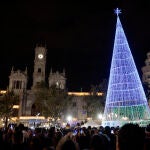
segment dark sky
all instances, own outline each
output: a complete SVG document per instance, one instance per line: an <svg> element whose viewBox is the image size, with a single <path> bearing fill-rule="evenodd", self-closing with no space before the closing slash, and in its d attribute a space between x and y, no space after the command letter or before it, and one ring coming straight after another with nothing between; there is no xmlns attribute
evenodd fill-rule
<svg viewBox="0 0 150 150"><path fill-rule="evenodd" d="M10 1L6 0L5 2L1 2L0 7L0 57L0 88L4 89L8 86L10 72L12 65L16 69L24 70L27 65L29 73L29 88L31 83L32 77L34 58L34 49L37 44L46 44L48 49L47 60L47 76L51 67L55 70L62 71L64 67L66 69L67 85L69 91L77 91L81 89L88 90L92 84L97 85L101 82L103 78L108 79L113 48L114 37L115 33L116 17L114 14L114 10L117 6L122 9L122 13L120 16L121 21L131 49L136 65L141 77L141 68L144 64L146 58L146 54L150 49L149 45L150 41L150 0L142 0L138 2L135 0L121 0L87 1L68 1L64 0L50 1L39 0L21 1Z"/></svg>

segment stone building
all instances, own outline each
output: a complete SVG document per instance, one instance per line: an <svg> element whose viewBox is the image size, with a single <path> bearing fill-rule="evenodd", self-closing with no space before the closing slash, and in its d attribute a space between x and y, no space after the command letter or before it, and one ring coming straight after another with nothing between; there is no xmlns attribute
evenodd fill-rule
<svg viewBox="0 0 150 150"><path fill-rule="evenodd" d="M46 47L36 45L35 49L35 53L33 75L33 81L32 85L30 89L27 89L28 77L28 71L26 67L24 71L19 70L15 70L13 66L9 77L9 90L13 90L16 94L19 94L20 98L19 113L19 117L23 119L26 118L35 118L36 115L34 110L35 108L34 101L35 103L35 97L34 92L36 89L36 85L37 85L43 81L47 83L50 88L53 84L54 85L61 90L65 90L66 88L66 76L64 68L62 72L57 71L53 72L51 68L47 81L46 82L46 77L45 73L46 69L46 61L47 51ZM90 95L90 93L88 92L68 92L68 95L72 95L73 97L72 103L73 107L74 108L67 111L70 112L74 118L76 118L79 120L85 120L87 117L87 112L82 108L86 105L83 99L84 97ZM103 95L99 92L99 96Z"/></svg>
<svg viewBox="0 0 150 150"><path fill-rule="evenodd" d="M34 101L35 101L34 91L37 85L42 81L47 82L46 79L45 75L46 65L46 61L47 51L46 47L40 46L36 46L35 49L34 67L33 76L33 83L31 89L27 89L28 78L27 69L26 67L25 71L17 70L15 71L13 66L9 77L9 90L13 90L14 92L20 96L20 103L19 116L31 116L36 114L33 114ZM55 86L63 90L64 89L66 88L66 80L65 73L64 69L62 73L57 72L59 71L54 72L53 73L51 68L48 79L49 87L55 84L57 85Z"/></svg>
<svg viewBox="0 0 150 150"><path fill-rule="evenodd" d="M10 91L13 90L15 94L16 92L17 96L18 94L20 98L20 103L19 108L20 106L19 112L19 116L25 114L24 112L26 109L25 110L26 106L25 102L27 97L26 94L27 96L27 77L28 79L27 74L27 69L26 67L25 71L21 71L19 70L15 71L13 67L12 68L11 73L9 77L9 87L8 87Z"/></svg>
<svg viewBox="0 0 150 150"><path fill-rule="evenodd" d="M147 92L148 101L150 106L150 52L148 52L147 55L147 57L145 61L145 66L142 67L142 74L143 72L142 76L142 80L147 89L146 93Z"/></svg>
<svg viewBox="0 0 150 150"><path fill-rule="evenodd" d="M147 84L148 88L150 88L150 52L148 52L147 55L147 57L145 61L145 66L142 67L142 74L143 72L142 79L143 83Z"/></svg>

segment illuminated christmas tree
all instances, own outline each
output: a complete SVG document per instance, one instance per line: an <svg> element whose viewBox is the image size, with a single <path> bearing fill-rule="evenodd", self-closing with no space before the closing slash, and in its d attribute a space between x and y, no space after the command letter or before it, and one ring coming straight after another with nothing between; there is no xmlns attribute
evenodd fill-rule
<svg viewBox="0 0 150 150"><path fill-rule="evenodd" d="M117 15L116 31L115 36L115 37L112 60L111 65L109 81L107 93L103 119L102 124L104 126L108 125L111 126L117 126L117 125L121 126L125 123L129 122L138 123L142 125L149 123L150 116L150 112L149 108L142 84L135 65L134 60L129 47L126 37L119 18L120 10L117 8L115 11Z"/></svg>

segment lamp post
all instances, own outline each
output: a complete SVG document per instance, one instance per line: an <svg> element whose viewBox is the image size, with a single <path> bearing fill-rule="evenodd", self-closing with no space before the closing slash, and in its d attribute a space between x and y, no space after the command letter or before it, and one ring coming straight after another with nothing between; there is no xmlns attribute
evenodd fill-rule
<svg viewBox="0 0 150 150"><path fill-rule="evenodd" d="M38 124L38 117L40 114L41 113L37 113L36 118L36 128Z"/></svg>
<svg viewBox="0 0 150 150"><path fill-rule="evenodd" d="M98 115L98 119L100 122L101 124L103 117L103 116L100 112Z"/></svg>
<svg viewBox="0 0 150 150"><path fill-rule="evenodd" d="M67 119L68 124L70 125L72 120L72 116L70 115L68 115L66 119Z"/></svg>

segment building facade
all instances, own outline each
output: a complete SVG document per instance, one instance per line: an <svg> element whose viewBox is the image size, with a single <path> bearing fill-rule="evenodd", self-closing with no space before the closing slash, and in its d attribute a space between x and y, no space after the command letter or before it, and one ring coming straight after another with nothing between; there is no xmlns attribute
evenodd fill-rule
<svg viewBox="0 0 150 150"><path fill-rule="evenodd" d="M146 87L147 97L149 105L150 107L150 52L148 52L147 55L147 57L145 61L145 66L142 67L142 79L143 83Z"/></svg>
<svg viewBox="0 0 150 150"><path fill-rule="evenodd" d="M150 52L148 52L147 55L147 57L145 61L145 66L142 67L142 74L143 72L142 79L143 83L145 83L148 87L149 89L150 87Z"/></svg>
<svg viewBox="0 0 150 150"><path fill-rule="evenodd" d="M50 71L48 81L46 81L45 73L46 67L46 61L47 51L46 47L40 46L36 46L35 49L34 67L33 76L33 83L31 87L31 89L27 89L28 78L27 69L27 68L23 71L19 70L15 70L13 66L9 77L9 88L10 92L12 90L17 94L20 96L20 103L19 116L31 116L36 114L33 114L33 110L35 99L34 90L35 90L37 85L43 81L44 82L48 82L50 87L55 84L57 88L59 88L63 90L66 88L66 80L65 73L64 69L62 73L57 72L59 71L54 72Z"/></svg>
<svg viewBox="0 0 150 150"><path fill-rule="evenodd" d="M47 81L46 82L46 78L45 74L46 68L47 51L46 47L40 46L36 46L35 49L34 65L33 72L33 82L30 89L27 89L28 79L28 71L26 67L24 71L19 70L15 70L13 66L9 77L9 91L13 90L14 92L20 96L19 115L19 117L24 118L30 118L30 116L36 116L35 111L34 113L35 105L35 94L36 86L43 81L44 82L48 83L49 88L54 85L59 89L62 90L66 90L66 78L65 69L63 69L62 72L58 72L60 71L53 72L51 68ZM84 108L86 104L83 100L85 97L90 95L90 93L88 92L68 92L68 95L71 95L73 99L72 100L72 106L70 110L68 107L68 112L75 118L79 120L85 120L87 117L87 112L82 108ZM102 93L98 93L99 95L97 96L102 96Z"/></svg>

